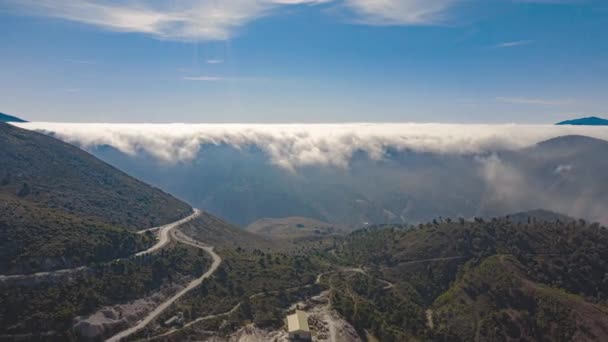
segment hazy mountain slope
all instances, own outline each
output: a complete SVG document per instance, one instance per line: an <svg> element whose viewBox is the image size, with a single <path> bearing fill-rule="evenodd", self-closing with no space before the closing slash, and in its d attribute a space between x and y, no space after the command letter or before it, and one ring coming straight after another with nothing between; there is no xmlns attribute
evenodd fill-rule
<svg viewBox="0 0 608 342"><path fill-rule="evenodd" d="M26 121L17 117L9 115L2 113L0 113L0 122L26 122Z"/></svg>
<svg viewBox="0 0 608 342"><path fill-rule="evenodd" d="M55 209L60 209L68 213L93 218L106 223L136 230L172 222L190 213L190 206L161 191L133 178L83 151L78 148L42 134L21 129L5 124L0 124L0 165L0 193L17 195L20 199Z"/></svg>
<svg viewBox="0 0 608 342"><path fill-rule="evenodd" d="M410 153L388 155L386 160L379 162L371 160L367 155L359 155L347 169L318 166L298 169L294 172L280 168L270 162L265 154L253 148L238 150L225 146L204 146L193 161L174 164L163 164L145 155L130 156L106 146L91 150L96 156L144 180L176 194L197 206L238 225L246 226L261 218L272 217L276 218L298 216L312 218L335 224L362 226L368 223L423 221L439 215L452 216L475 214L482 188L473 156L452 156Z"/></svg>
<svg viewBox="0 0 608 342"><path fill-rule="evenodd" d="M551 211L539 209L529 211L517 213L509 215L510 221L517 223L530 223L534 221L559 222L572 222L577 220L568 216L556 213Z"/></svg>
<svg viewBox="0 0 608 342"><path fill-rule="evenodd" d="M258 249L263 249L272 248L273 244L270 240L259 235L248 232L225 221L203 211L199 217L179 227L185 234L205 243L220 248L235 248Z"/></svg>
<svg viewBox="0 0 608 342"><path fill-rule="evenodd" d="M297 215L318 218L323 217L298 192L299 181L293 178L293 174L269 164L263 153L253 148L239 151L226 146L204 146L193 161L174 164L162 163L145 154L133 156L124 154L109 146L101 146L90 151L101 159L137 177L183 198L196 207L203 208L207 211L232 223L244 226L262 217L280 217Z"/></svg>
<svg viewBox="0 0 608 342"><path fill-rule="evenodd" d="M493 208L505 208L507 212L524 211L540 207L572 216L608 223L608 215L604 209L608 202L608 141L581 136L566 136L546 141L532 147L518 151L499 154L499 159L487 164L485 176L493 182L488 184L491 196L484 198L484 204L491 215L505 214Z"/></svg>
<svg viewBox="0 0 608 342"><path fill-rule="evenodd" d="M596 117L585 117L587 118L582 118L578 119L568 120L557 123L557 125L582 125L603 126L608 125L608 120Z"/></svg>
<svg viewBox="0 0 608 342"><path fill-rule="evenodd" d="M608 203L608 142L580 136L566 136L547 141L526 149L511 151L494 151L473 155L437 154L387 149L383 159L373 161L366 153L356 153L347 167L308 166L291 171L274 166L266 155L253 147L238 150L225 146L204 145L193 161L174 164L161 163L144 154L132 156L121 153L110 147L100 147L91 151L97 156L136 176L184 198L195 205L238 225L245 226L265 217L308 217L331 223L360 227L368 223L381 223L424 222L440 216L447 217L497 216L540 208L544 208L569 215L608 223L605 208Z"/></svg>
<svg viewBox="0 0 608 342"><path fill-rule="evenodd" d="M345 233L349 230L345 227L309 218L301 217L288 217L284 218L266 218L258 220L247 226L245 229L250 232L272 238L292 239L313 236L329 235L334 234Z"/></svg>
<svg viewBox="0 0 608 342"><path fill-rule="evenodd" d="M505 218L488 220L436 222L415 227L394 227L364 230L352 233L332 254L345 263L366 269L368 277L333 277L340 291L336 293L338 309L360 329L368 328L385 341L397 336L414 336L423 340L589 340L602 341L608 337L608 313L606 309L608 264L603 261L608 259L608 232L607 228L576 221L544 221L535 218L532 212L529 224ZM430 328L425 312L430 309L434 328ZM357 294L350 298L340 294L350 292ZM396 305L384 300L390 296ZM357 316L351 309L358 306ZM386 281L394 286L386 289ZM383 283L373 279L383 279Z"/></svg>

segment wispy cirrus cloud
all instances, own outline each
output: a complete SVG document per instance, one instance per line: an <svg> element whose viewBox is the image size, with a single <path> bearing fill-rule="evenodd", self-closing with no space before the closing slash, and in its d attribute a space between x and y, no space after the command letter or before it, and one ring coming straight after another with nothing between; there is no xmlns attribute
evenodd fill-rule
<svg viewBox="0 0 608 342"><path fill-rule="evenodd" d="M459 0L346 0L344 4L355 13L357 22L372 25L428 25L445 23L449 17L449 10L459 2Z"/></svg>
<svg viewBox="0 0 608 342"><path fill-rule="evenodd" d="M516 40L518 41L513 41L503 42L495 45L492 47L499 48L507 48L521 46L528 45L534 43L534 41L532 40Z"/></svg>
<svg viewBox="0 0 608 342"><path fill-rule="evenodd" d="M208 64L220 64L224 63L224 60L220 59L209 59L205 61Z"/></svg>
<svg viewBox="0 0 608 342"><path fill-rule="evenodd" d="M556 106L566 105L570 105L575 102L569 99L550 99L538 98L516 97L496 97L496 100L500 102L513 104L528 105Z"/></svg>
<svg viewBox="0 0 608 342"><path fill-rule="evenodd" d="M279 8L289 6L327 4L346 13L354 22L369 25L433 25L450 23L454 16L453 11L462 3L484 2L480 0L220 0L183 0L177 1L155 0L115 0L111 1L95 0L0 0L0 4L6 9L21 13L62 19L94 26L111 31L140 33L167 40L192 41L226 40L235 35L239 28L257 19L276 13ZM497 0L502 2L521 3L576 3L578 0ZM506 42L503 47L522 45L521 42Z"/></svg>
<svg viewBox="0 0 608 342"><path fill-rule="evenodd" d="M221 1L209 0L184 0L177 2L173 1L155 0L142 1L136 0L118 0L109 2L97 0L0 0L15 10L28 14L57 18L86 24L114 31L144 33L161 39L178 40L225 40L232 36L236 29L258 18L268 15L275 7L288 5L319 4L329 0L225 0Z"/></svg>

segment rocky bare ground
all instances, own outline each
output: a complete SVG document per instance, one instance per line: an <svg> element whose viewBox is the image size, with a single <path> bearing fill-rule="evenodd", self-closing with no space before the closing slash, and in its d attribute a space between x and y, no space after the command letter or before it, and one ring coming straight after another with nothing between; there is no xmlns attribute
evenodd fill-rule
<svg viewBox="0 0 608 342"><path fill-rule="evenodd" d="M184 287L183 285L173 284L163 288L149 297L138 299L129 303L104 307L89 316L75 318L73 327L75 331L79 336L90 339L94 339L111 334L135 323L149 313L161 303ZM186 284L190 279L184 278L179 284Z"/></svg>
<svg viewBox="0 0 608 342"><path fill-rule="evenodd" d="M329 302L329 292L325 291L317 296L311 298L303 303L299 303L299 308L307 312L309 316L309 325L313 334L313 341L324 342L360 342L361 340L353 326L338 314L331 306Z"/></svg>
<svg viewBox="0 0 608 342"><path fill-rule="evenodd" d="M299 302L291 306L288 311L298 308L309 315L309 324L313 337L312 341L317 342L362 342L353 326L341 317L336 311L332 309L329 300L329 292L326 291L305 301ZM261 329L252 324L243 327L237 331L227 336L214 336L214 333L209 331L201 331L198 337L211 342L289 342L287 331L284 328L276 330Z"/></svg>
<svg viewBox="0 0 608 342"><path fill-rule="evenodd" d="M240 328L237 332L236 332L226 337L219 337L215 336L208 339L205 341L214 342L289 342L287 331L283 330L269 330L261 329L252 324Z"/></svg>

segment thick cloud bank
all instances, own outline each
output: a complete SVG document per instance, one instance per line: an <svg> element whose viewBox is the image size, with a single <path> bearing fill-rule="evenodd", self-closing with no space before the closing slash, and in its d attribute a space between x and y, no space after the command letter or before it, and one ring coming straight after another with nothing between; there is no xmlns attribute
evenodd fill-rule
<svg viewBox="0 0 608 342"><path fill-rule="evenodd" d="M204 145L227 145L237 148L254 146L267 153L273 163L287 169L293 169L303 166L324 165L346 167L355 152L366 152L372 159L381 160L388 149L447 154L481 153L507 149L511 150L531 146L539 142L564 135L583 135L608 140L608 129L601 127L562 126L546 125L504 125L373 123L333 124L94 124L34 122L15 124L22 128L50 133L63 140L87 148L104 145L108 145L128 154L147 153L160 160L173 163L192 160Z"/></svg>
<svg viewBox="0 0 608 342"><path fill-rule="evenodd" d="M90 151L103 160L136 177L234 223L245 226L260 218L302 216L357 227L367 223L426 222L437 217L491 217L541 208L608 224L608 179L608 127L533 125L380 124L300 124L278 125L226 124L107 124L19 123L19 127L46 132ZM563 137L541 144L536 144L556 137ZM96 148L107 145L113 148Z"/></svg>

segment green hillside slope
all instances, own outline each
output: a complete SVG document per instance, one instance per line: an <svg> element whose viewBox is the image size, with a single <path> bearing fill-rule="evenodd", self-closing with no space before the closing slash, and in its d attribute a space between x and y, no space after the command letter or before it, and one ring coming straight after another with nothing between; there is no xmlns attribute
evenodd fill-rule
<svg viewBox="0 0 608 342"><path fill-rule="evenodd" d="M114 259L129 256L153 243L153 237L146 234L141 235L128 232L124 229L112 226L94 219L82 218L58 209L51 209L20 199L16 196L0 194L0 251L0 274L29 273L36 271L48 270L82 265L94 262Z"/></svg>
<svg viewBox="0 0 608 342"><path fill-rule="evenodd" d="M80 149L45 135L20 129L0 122L0 237L0 274L27 273L77 266L126 256L152 243L152 237L129 232L175 221L189 214L191 210L188 205L161 191L145 184L102 162Z"/></svg>
<svg viewBox="0 0 608 342"><path fill-rule="evenodd" d="M190 214L190 206L163 192L131 177L73 146L42 134L21 129L0 122L0 166L0 193L15 194L24 200L77 215L81 215L97 219L108 224L117 225L135 230L159 225L175 221Z"/></svg>
<svg viewBox="0 0 608 342"><path fill-rule="evenodd" d="M608 337L608 251L608 230L598 225L570 219L540 220L535 212L523 221L521 212L516 220L506 217L485 221L480 219L470 222L463 220L434 222L413 227L397 226L369 229L353 233L331 253L330 257L342 264L364 269L365 273L336 274L330 279L335 307L361 331L366 330L384 341L412 340L489 341L560 341L583 340L603 341Z"/></svg>

